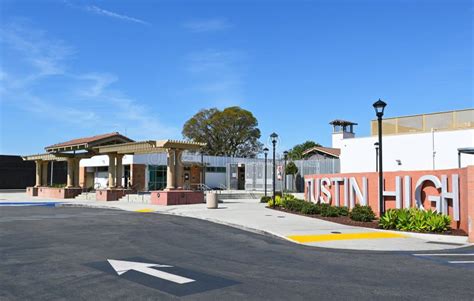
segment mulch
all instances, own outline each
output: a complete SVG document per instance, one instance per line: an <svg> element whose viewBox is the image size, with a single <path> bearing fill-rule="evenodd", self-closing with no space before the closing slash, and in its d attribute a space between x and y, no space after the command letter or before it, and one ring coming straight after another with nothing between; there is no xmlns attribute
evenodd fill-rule
<svg viewBox="0 0 474 301"><path fill-rule="evenodd" d="M351 220L349 216L329 217L324 217L320 215L310 215L299 212L290 211L280 207L270 208L272 207L267 207L267 208L288 213L319 219L341 224L345 225L363 227L376 229L380 229L379 225L378 220L374 220L370 222L365 222ZM425 234L435 234L448 235L465 236L469 236L466 232L460 229L452 229L441 233L437 232L437 233L422 232ZM393 229L394 232L399 230Z"/></svg>

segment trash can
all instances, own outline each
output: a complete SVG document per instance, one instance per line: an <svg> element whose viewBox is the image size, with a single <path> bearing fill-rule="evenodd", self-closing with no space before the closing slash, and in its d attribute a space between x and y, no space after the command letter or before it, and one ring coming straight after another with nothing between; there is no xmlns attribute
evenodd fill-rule
<svg viewBox="0 0 474 301"><path fill-rule="evenodd" d="M210 209L217 209L218 207L218 201L216 192L212 192L210 191L206 193L206 200L207 208Z"/></svg>

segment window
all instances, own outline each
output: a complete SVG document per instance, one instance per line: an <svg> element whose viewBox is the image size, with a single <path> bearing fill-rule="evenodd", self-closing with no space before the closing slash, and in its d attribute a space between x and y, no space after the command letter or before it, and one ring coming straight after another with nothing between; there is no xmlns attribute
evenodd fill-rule
<svg viewBox="0 0 474 301"><path fill-rule="evenodd" d="M206 172L217 173L226 173L226 167L206 167Z"/></svg>
<svg viewBox="0 0 474 301"><path fill-rule="evenodd" d="M161 190L165 188L166 188L167 176L167 166L165 165L149 165L148 167L149 171L149 175L148 190Z"/></svg>

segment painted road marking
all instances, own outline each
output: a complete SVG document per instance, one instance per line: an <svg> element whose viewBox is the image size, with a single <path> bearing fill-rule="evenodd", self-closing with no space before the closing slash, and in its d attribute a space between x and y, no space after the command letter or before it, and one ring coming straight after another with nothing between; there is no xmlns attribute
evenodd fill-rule
<svg viewBox="0 0 474 301"><path fill-rule="evenodd" d="M330 234L306 235L295 235L287 236L288 239L301 243L321 242L325 241L346 240L369 239L376 239L399 238L406 238L407 236L400 234L395 233L379 232L363 232L361 233L352 233Z"/></svg>
<svg viewBox="0 0 474 301"><path fill-rule="evenodd" d="M440 253L436 254L412 254L415 256L474 256L474 253L451 253L453 254L447 253Z"/></svg>
<svg viewBox="0 0 474 301"><path fill-rule="evenodd" d="M190 283L196 280L177 275L154 269L151 267L173 267L169 265L163 265L150 263L134 262L130 261L114 260L109 259L107 260L117 273L119 275L123 274L130 270L132 270L146 274L155 277L170 281L175 283L182 284Z"/></svg>
<svg viewBox="0 0 474 301"><path fill-rule="evenodd" d="M449 263L458 264L474 264L474 261L448 261Z"/></svg>
<svg viewBox="0 0 474 301"><path fill-rule="evenodd" d="M107 277L113 277L126 287L128 281L179 297L190 295L223 288L234 285L239 284L239 282L229 279L204 273L197 271L172 265L157 264L155 259L136 257L129 257L116 260L109 259L96 262L85 263L85 266L95 269L107 274ZM136 289L136 285L130 287L130 294Z"/></svg>
<svg viewBox="0 0 474 301"><path fill-rule="evenodd" d="M143 209L135 210L135 212L145 213L154 212L156 211L154 210L149 208L145 208Z"/></svg>
<svg viewBox="0 0 474 301"><path fill-rule="evenodd" d="M52 207L57 205L55 204L61 204L57 202L0 202L0 206L50 206Z"/></svg>

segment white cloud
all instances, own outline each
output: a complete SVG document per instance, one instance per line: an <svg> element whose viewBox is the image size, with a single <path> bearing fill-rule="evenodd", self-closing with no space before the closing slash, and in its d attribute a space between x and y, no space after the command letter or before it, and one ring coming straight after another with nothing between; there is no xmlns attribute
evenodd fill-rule
<svg viewBox="0 0 474 301"><path fill-rule="evenodd" d="M208 32L224 31L232 27L230 23L225 19L219 18L213 18L215 19L201 20L195 20L187 22L183 24L183 27L193 32L199 33Z"/></svg>
<svg viewBox="0 0 474 301"><path fill-rule="evenodd" d="M46 37L45 32L38 30L33 30L24 22L20 23L15 23L5 24L0 31L0 35L1 41L17 52L22 55L22 59L30 63L37 71L35 76L45 76L65 73L64 61L72 56L75 52L73 48L68 46L62 41L57 39L53 40Z"/></svg>
<svg viewBox="0 0 474 301"><path fill-rule="evenodd" d="M6 27L0 31L0 41L2 49L10 51L18 60L13 65L3 66L0 73L1 87L0 91L2 102L7 105L31 114L29 119L42 120L44 124L69 132L77 130L88 131L94 134L102 132L119 131L127 130L127 134L136 139L179 138L180 134L178 129L161 123L151 108L128 96L119 89L113 89L113 85L119 82L118 77L112 74L95 72L83 73L76 73L71 70L66 71L67 61L70 57L69 52L60 49L73 49L61 42L50 38L43 32L15 24ZM23 70L22 74L15 73L16 69ZM49 90L50 85L55 88ZM51 55L55 53L59 56Z"/></svg>
<svg viewBox="0 0 474 301"><path fill-rule="evenodd" d="M149 25L151 24L143 20L125 15L114 12L98 7L94 5L89 5L84 8L89 12L97 14L122 20L127 21L133 22L145 25Z"/></svg>

